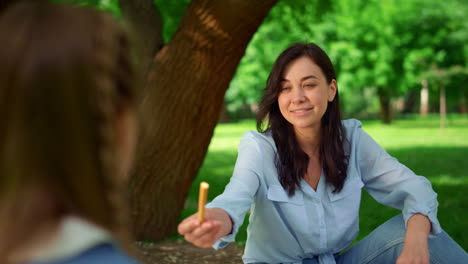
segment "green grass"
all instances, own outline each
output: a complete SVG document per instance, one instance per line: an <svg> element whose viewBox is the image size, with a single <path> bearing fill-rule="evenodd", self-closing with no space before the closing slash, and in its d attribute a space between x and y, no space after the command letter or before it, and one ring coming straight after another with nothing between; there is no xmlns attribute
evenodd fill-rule
<svg viewBox="0 0 468 264"><path fill-rule="evenodd" d="M363 128L368 133L393 156L408 167L412 169L416 174L426 176L432 183L435 190L438 194L439 207L438 217L444 230L452 236L464 249L468 251L468 237L466 233L468 226L468 203L467 195L468 191L468 117L459 115L449 115L447 122L447 128L440 130L438 116L432 116L422 118L415 116L403 119L396 120L390 125L384 125L377 121L363 121ZM195 212L197 208L198 185L202 181L207 181L211 185L208 200L212 199L222 192L232 173L237 154L237 146L242 135L248 130L255 130L255 121L249 120L233 124L219 124L216 129L210 145L208 153L196 179L192 185L181 218L185 217ZM358 239L362 238L379 225L394 215L398 214L397 210L378 204L367 193L363 192L360 215L360 233ZM236 238L237 244L241 246L245 245L246 236L247 216L245 222Z"/></svg>

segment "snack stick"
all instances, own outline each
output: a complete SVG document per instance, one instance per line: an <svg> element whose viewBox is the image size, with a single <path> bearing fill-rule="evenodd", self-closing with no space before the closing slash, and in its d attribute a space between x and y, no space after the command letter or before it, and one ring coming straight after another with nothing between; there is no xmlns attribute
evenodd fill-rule
<svg viewBox="0 0 468 264"><path fill-rule="evenodd" d="M209 184L205 182L201 182L200 185L199 195L198 208L198 219L200 223L204 221L205 207L205 206L207 199L207 195L209 187Z"/></svg>

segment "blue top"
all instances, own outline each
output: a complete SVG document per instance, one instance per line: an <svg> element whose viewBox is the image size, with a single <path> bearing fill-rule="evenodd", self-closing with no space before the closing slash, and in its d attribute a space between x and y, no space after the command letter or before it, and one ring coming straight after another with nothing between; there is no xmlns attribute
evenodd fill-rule
<svg viewBox="0 0 468 264"><path fill-rule="evenodd" d="M85 251L78 255L74 256L70 258L54 261L36 262L32 262L28 264L103 264L107 263L116 264L136 264L140 263L133 259L128 256L120 249L111 243L102 243Z"/></svg>
<svg viewBox="0 0 468 264"><path fill-rule="evenodd" d="M130 257L119 247L118 242L108 230L94 224L90 221L78 216L72 215L68 215L63 218L57 227L57 231L53 239L35 250L30 252L33 260L26 264L100 264L104 263L121 264L137 264L138 262Z"/></svg>
<svg viewBox="0 0 468 264"><path fill-rule="evenodd" d="M239 145L237 160L232 177L224 192L207 205L207 208L222 208L229 214L233 222L233 233L217 241L213 247L219 249L234 241L235 236L243 222L246 213L250 209L250 221L245 251L243 257L244 263L262 262L267 263L284 263L297 264L306 258L318 256L320 264L330 264L335 263L333 255L347 248L357 236L359 229L359 211L362 186L379 202L402 211L406 223L414 213L420 213L429 217L432 225L432 235L442 231L437 218L437 195L432 189L430 182L425 178L417 175L388 154L362 129L359 121L352 119L343 121L349 146L345 145L345 152L349 157L347 176L342 191L338 193L332 193L334 187L326 183L323 170L316 191L303 180L293 196L289 197L286 191L279 182L275 163L276 147L270 133L260 133L252 131L245 133Z"/></svg>

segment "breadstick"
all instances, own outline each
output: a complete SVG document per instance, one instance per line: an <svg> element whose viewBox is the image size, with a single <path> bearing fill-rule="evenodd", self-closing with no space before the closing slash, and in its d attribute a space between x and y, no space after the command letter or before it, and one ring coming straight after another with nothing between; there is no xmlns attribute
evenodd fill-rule
<svg viewBox="0 0 468 264"><path fill-rule="evenodd" d="M198 219L200 223L204 221L205 207L205 206L207 199L207 195L209 187L209 184L205 182L201 182L200 185L199 195L198 208Z"/></svg>

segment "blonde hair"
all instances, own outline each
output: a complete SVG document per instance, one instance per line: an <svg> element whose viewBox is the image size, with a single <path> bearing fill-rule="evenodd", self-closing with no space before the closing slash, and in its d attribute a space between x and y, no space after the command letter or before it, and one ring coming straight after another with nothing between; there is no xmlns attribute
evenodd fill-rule
<svg viewBox="0 0 468 264"><path fill-rule="evenodd" d="M123 220L120 201L114 197L118 188L115 178L117 173L116 141L114 127L117 113L133 105L135 76L127 34L120 25L107 15L87 8L53 4L38 1L34 3L23 3L9 8L0 18L0 106L0 216L0 257L28 241L41 226L53 222L58 223L63 216L71 214L80 216L113 232L122 231Z"/></svg>

